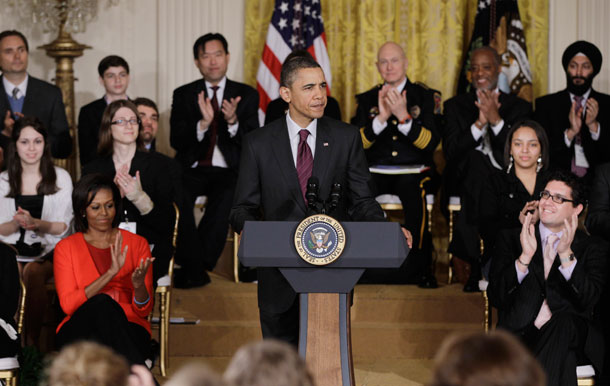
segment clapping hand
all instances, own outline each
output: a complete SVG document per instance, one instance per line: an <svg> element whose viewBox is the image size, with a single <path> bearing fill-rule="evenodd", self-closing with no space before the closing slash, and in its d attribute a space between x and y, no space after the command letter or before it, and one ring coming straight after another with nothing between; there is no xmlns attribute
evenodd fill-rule
<svg viewBox="0 0 610 386"><path fill-rule="evenodd" d="M525 220L527 213L531 213L532 214L532 218L531 222L535 224L536 223L538 222L539 218L539 210L538 208L539 202L538 200L534 200L526 203L522 210L520 211L519 216L519 220L521 224L523 224Z"/></svg>
<svg viewBox="0 0 610 386"><path fill-rule="evenodd" d="M211 99L206 97L204 92L202 90L198 95L198 103L202 116L201 125L201 129L207 129L211 123L214 118L214 109L211 103Z"/></svg>
<svg viewBox="0 0 610 386"><path fill-rule="evenodd" d="M572 243L578 226L578 214L573 214L570 220L564 218L564 228L561 237L557 246L557 253L561 255L570 252Z"/></svg>
<svg viewBox="0 0 610 386"><path fill-rule="evenodd" d="M119 188L122 197L126 197L131 200L132 198L137 196L143 191L141 183L139 171L136 171L135 179L129 174L127 165L124 165L116 172L114 182Z"/></svg>
<svg viewBox="0 0 610 386"><path fill-rule="evenodd" d="M388 86L389 88L385 96L386 103L390 110L392 114L402 121L408 119L409 115L407 108L407 103L406 90L403 90L401 93L393 87Z"/></svg>
<svg viewBox="0 0 610 386"><path fill-rule="evenodd" d="M582 124L582 107L578 102L574 101L571 106L569 114L570 127L567 131L567 136L570 141L580 132Z"/></svg>
<svg viewBox="0 0 610 386"><path fill-rule="evenodd" d="M378 105L379 113L377 117L381 124L385 124L385 123L391 114L391 111L386 99L387 94L391 86L386 84L379 90L378 97Z"/></svg>
<svg viewBox="0 0 610 386"><path fill-rule="evenodd" d="M528 265L533 257L537 248L537 242L535 232L535 227L532 221L533 216L532 213L527 213L522 228L520 235L520 241L522 249L522 253L518 260L523 264Z"/></svg>
<svg viewBox="0 0 610 386"><path fill-rule="evenodd" d="M121 252L122 240L122 235L119 230L116 235L114 243L110 244L111 252L111 265L109 269L113 276L117 274L123 266L125 262L128 249L127 244Z"/></svg>
<svg viewBox="0 0 610 386"><path fill-rule="evenodd" d="M230 98L230 100L226 100L226 99L222 101L222 107L221 109L224 115L226 122L230 125L237 123L237 117L236 112L238 104L241 100L241 96L239 96L234 98Z"/></svg>
<svg viewBox="0 0 610 386"><path fill-rule="evenodd" d="M598 115L599 109L599 105L596 100L592 98L588 98L586 103L586 107L585 122L589 129L593 131L597 132L598 128L597 121L596 119ZM595 127L591 127L594 125L595 123Z"/></svg>
<svg viewBox="0 0 610 386"><path fill-rule="evenodd" d="M475 104L486 120L482 123L489 123L493 125L498 123L501 119L499 112L501 105L499 101L499 93L492 90L480 90L480 89L476 92L478 99Z"/></svg>
<svg viewBox="0 0 610 386"><path fill-rule="evenodd" d="M134 290L144 286L146 274L148 270L152 263L156 259L153 257L148 257L145 259L141 259L139 264L133 272L131 277Z"/></svg>

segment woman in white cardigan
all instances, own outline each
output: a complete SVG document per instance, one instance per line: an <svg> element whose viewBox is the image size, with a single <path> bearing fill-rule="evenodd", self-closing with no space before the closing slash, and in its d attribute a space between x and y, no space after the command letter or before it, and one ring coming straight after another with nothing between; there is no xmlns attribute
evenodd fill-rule
<svg viewBox="0 0 610 386"><path fill-rule="evenodd" d="M23 117L15 122L7 152L7 170L0 174L0 240L17 248L19 256L33 260L20 267L27 290L25 323L26 331L26 343L38 346L43 316L49 302L45 288L45 284L53 274L52 257L53 250L57 242L69 234L73 217L71 201L72 183L70 176L66 171L53 165L46 130L37 118Z"/></svg>

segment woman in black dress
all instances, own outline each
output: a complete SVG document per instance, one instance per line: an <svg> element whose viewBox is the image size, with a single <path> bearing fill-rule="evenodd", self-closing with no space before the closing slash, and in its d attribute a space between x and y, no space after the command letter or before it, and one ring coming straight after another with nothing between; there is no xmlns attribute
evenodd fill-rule
<svg viewBox="0 0 610 386"><path fill-rule="evenodd" d="M484 248L482 266L487 268L496 237L500 230L511 228L520 228L523 220L528 211L533 212L537 222L538 216L537 206L540 192L545 188L545 172L548 166L549 158L549 148L547 136L543 128L536 122L532 120L523 120L513 125L507 136L504 155L506 169L491 174L488 182L483 185L480 204L480 212L479 233L483 240Z"/></svg>

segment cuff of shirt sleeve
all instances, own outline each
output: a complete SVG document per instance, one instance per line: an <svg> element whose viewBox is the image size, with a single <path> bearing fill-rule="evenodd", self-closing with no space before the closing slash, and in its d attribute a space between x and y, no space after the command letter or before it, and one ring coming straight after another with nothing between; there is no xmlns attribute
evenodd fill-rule
<svg viewBox="0 0 610 386"><path fill-rule="evenodd" d="M228 125L228 131L231 138L232 138L236 135L239 128L239 121L237 121L232 125Z"/></svg>
<svg viewBox="0 0 610 386"><path fill-rule="evenodd" d="M375 117L372 123L372 129L375 135L379 135L387 126L387 122L386 122L382 124L377 117Z"/></svg>
<svg viewBox="0 0 610 386"><path fill-rule="evenodd" d="M572 143L572 140L569 140L567 133L568 129L567 128L564 132L564 142L566 146L566 147L570 147Z"/></svg>
<svg viewBox="0 0 610 386"><path fill-rule="evenodd" d="M497 136L500 132L502 129L504 125L504 120L502 119L495 125L490 125L491 128L494 134L495 135Z"/></svg>
<svg viewBox="0 0 610 386"><path fill-rule="evenodd" d="M411 120L409 120L409 121L402 124L398 124L397 127L400 132L404 135L407 136L409 133L411 129L413 121Z"/></svg>
<svg viewBox="0 0 610 386"><path fill-rule="evenodd" d="M471 126L471 132L473 137L475 141L479 141L479 139L484 135L487 126L485 126L481 129L477 128L477 126L473 123Z"/></svg>
<svg viewBox="0 0 610 386"><path fill-rule="evenodd" d="M197 139L200 143L202 141L208 129L201 129L200 126L201 120L196 123L196 131Z"/></svg>
<svg viewBox="0 0 610 386"><path fill-rule="evenodd" d="M601 131L601 125L598 121L598 128L597 132L590 131L591 136L592 140L597 141L599 140Z"/></svg>
<svg viewBox="0 0 610 386"><path fill-rule="evenodd" d="M559 268L560 273L563 275L567 282L571 277L575 267L576 266L578 261L576 259L573 264L566 268L560 265Z"/></svg>
<svg viewBox="0 0 610 386"><path fill-rule="evenodd" d="M528 270L527 268L525 273L519 270L517 260L515 260L515 268L516 270L518 283L521 284L521 283L528 274L529 272L529 268Z"/></svg>

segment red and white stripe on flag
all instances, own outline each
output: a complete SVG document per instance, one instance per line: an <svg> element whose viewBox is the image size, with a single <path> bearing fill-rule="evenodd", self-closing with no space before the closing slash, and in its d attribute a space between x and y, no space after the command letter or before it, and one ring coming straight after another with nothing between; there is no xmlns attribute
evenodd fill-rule
<svg viewBox="0 0 610 386"><path fill-rule="evenodd" d="M330 96L331 82L332 80L328 53L321 12L320 0L276 0L274 10L268 30L266 40L257 74L257 89L260 97L259 108L259 122L263 126L266 109L269 102L279 97L280 74L282 64L287 56L295 49L306 49L315 59L323 69L328 87L327 89Z"/></svg>

